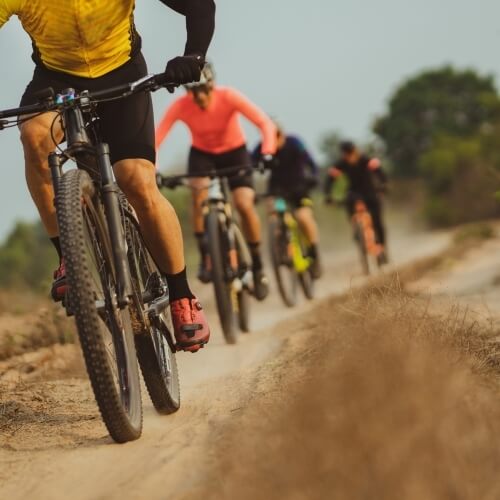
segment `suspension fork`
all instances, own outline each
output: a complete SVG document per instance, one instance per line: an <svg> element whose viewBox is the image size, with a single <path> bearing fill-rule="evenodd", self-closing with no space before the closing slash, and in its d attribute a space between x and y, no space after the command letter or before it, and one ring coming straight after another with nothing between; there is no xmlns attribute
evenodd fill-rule
<svg viewBox="0 0 500 500"><path fill-rule="evenodd" d="M54 193L54 205L56 204L56 200L58 193L59 189L59 185L60 179L62 175L62 164L60 156L57 153L53 152L49 154L48 161Z"/></svg>
<svg viewBox="0 0 500 500"><path fill-rule="evenodd" d="M117 290L117 300L118 306L122 309L129 305L132 294L132 285L130 271L127 256L127 250L123 226L121 219L117 185L114 180L113 175L109 152L109 148L107 144L102 143L97 146L97 159L101 180L101 184L100 188L102 196L112 249L116 272Z"/></svg>

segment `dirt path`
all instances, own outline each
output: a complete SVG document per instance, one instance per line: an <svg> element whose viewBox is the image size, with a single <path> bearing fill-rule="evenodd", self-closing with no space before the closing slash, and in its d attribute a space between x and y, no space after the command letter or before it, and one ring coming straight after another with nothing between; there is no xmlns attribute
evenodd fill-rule
<svg viewBox="0 0 500 500"><path fill-rule="evenodd" d="M293 311L283 308L278 298L274 295L265 304L256 304L254 311L256 333L246 336L237 347L226 346L216 330L209 347L200 355L179 355L183 396L182 408L177 414L167 418L157 416L145 397L144 435L139 441L120 446L111 443L99 418L77 349L73 346L57 346L12 359L0 366L0 372L7 374L0 381L0 498L13 499L24 498L52 499L65 498L69 495L74 499L146 498L150 499L183 498L199 490L226 452L218 445L234 422L252 406L256 394L275 393L275 378L282 373L273 363L284 364L303 350L302 340L319 328L316 305L303 303ZM318 297L325 297L347 291L354 284L361 284L364 280L359 277L357 260L351 249L328 256L326 274L318 288ZM395 265L444 250L450 240L447 234L420 234L396 239L392 251ZM301 362L290 365L293 380L301 380ZM291 333L297 334L293 345L287 340Z"/></svg>

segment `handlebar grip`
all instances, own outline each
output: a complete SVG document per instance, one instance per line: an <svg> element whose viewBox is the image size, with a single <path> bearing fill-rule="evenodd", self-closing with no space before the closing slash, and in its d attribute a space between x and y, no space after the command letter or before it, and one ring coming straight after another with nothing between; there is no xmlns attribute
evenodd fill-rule
<svg viewBox="0 0 500 500"><path fill-rule="evenodd" d="M48 100L53 100L55 96L55 92L53 88L52 87L48 87L44 89L42 89L34 93L33 96L38 102L42 102Z"/></svg>

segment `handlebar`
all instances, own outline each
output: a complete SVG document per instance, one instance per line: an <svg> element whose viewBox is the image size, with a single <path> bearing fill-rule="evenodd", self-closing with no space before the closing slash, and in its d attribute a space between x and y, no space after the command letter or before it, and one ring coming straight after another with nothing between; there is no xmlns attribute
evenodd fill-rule
<svg viewBox="0 0 500 500"><path fill-rule="evenodd" d="M185 180L193 178L210 178L210 179L226 177L230 175L234 175L243 176L254 171L257 167L257 165L241 165L208 171L202 174L198 173L188 173L179 175L165 176L159 173L157 175L157 182L158 186L172 189L183 184Z"/></svg>
<svg viewBox="0 0 500 500"><path fill-rule="evenodd" d="M147 76L136 81L117 86L91 93L87 91L80 92L79 94L67 100L54 99L54 93L52 89L47 89L39 93L41 97L39 102L35 104L0 111L0 119L4 119L58 110L64 108L68 102L87 105L93 104L110 99L119 99L124 98L136 93L145 91L152 92L157 90L162 87L167 87L172 88L180 85L166 81L164 72ZM0 123L0 128L4 124Z"/></svg>

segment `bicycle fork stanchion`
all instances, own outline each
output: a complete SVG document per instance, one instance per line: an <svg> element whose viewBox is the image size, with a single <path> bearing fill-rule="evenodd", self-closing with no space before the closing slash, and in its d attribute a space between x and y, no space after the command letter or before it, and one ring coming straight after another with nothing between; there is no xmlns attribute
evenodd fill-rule
<svg viewBox="0 0 500 500"><path fill-rule="evenodd" d="M56 203L56 199L58 194L59 186L59 182L62 174L61 169L61 159L57 153L53 152L48 156L48 161L51 174L51 178L53 186L55 198L54 199L54 204Z"/></svg>
<svg viewBox="0 0 500 500"><path fill-rule="evenodd" d="M109 148L107 144L102 143L97 146L97 156L102 185L101 188L106 217L108 224L117 277L117 299L119 308L124 308L129 305L129 299L132 294L132 286L127 257L127 250L121 222L118 194L118 188L114 180L112 170L109 154Z"/></svg>

